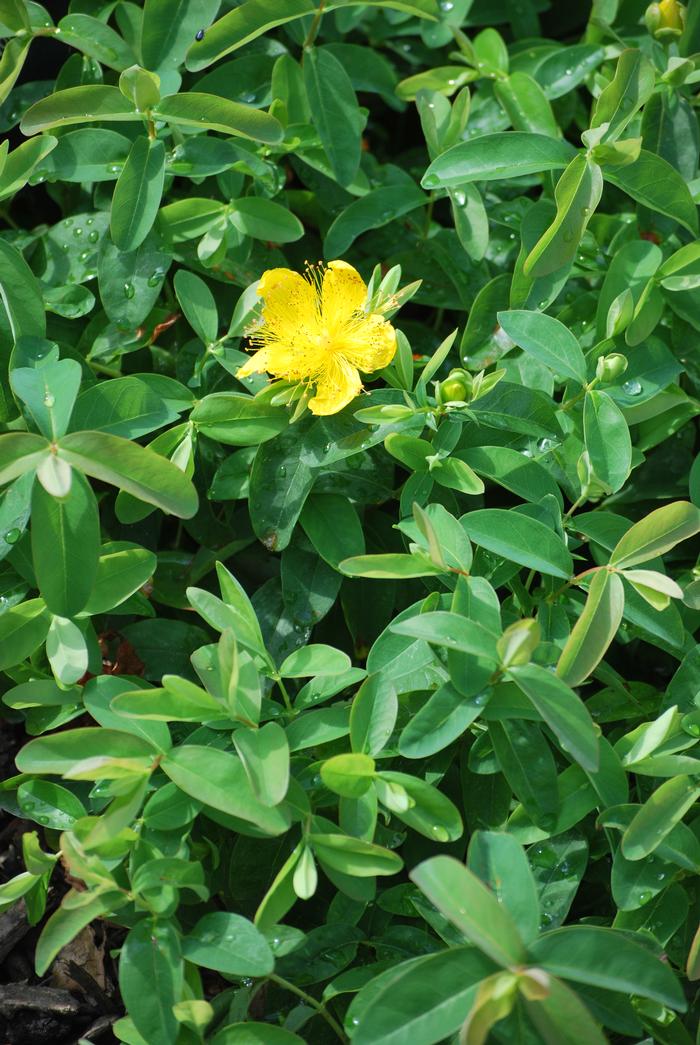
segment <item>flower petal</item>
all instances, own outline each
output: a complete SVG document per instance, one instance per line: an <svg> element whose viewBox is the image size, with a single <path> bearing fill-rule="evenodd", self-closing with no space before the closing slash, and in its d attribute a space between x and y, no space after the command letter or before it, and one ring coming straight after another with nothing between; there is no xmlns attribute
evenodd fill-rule
<svg viewBox="0 0 700 1045"><path fill-rule="evenodd" d="M355 268L343 261L336 260L330 262L323 276L321 302L321 309L323 324L328 330L334 330L351 319L353 315L362 310L366 298L367 288L362 278Z"/></svg>
<svg viewBox="0 0 700 1045"><path fill-rule="evenodd" d="M263 299L262 326L253 332L251 340L260 342L274 338L288 343L317 334L319 327L319 304L316 288L300 274L288 269L276 268L264 272L259 284L257 292Z"/></svg>
<svg viewBox="0 0 700 1045"><path fill-rule="evenodd" d="M317 379L315 396L308 403L311 412L317 415L325 415L334 414L340 411L360 393L362 386L359 375L356 368L340 355L336 355L329 360L321 375Z"/></svg>
<svg viewBox="0 0 700 1045"><path fill-rule="evenodd" d="M343 339L343 355L354 366L367 374L388 366L396 353L396 333L392 325L377 314L371 314L353 322Z"/></svg>

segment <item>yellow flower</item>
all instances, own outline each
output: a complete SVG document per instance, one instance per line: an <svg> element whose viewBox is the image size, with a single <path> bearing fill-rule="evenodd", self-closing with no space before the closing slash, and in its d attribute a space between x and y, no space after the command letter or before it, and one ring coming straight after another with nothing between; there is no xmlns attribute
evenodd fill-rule
<svg viewBox="0 0 700 1045"><path fill-rule="evenodd" d="M313 414L328 415L341 411L362 389L359 371L369 373L384 368L391 362L396 350L396 335L393 326L378 313L367 313L364 309L367 287L358 272L344 261L331 261L325 269L309 269L305 277L291 270L279 268L266 271L259 282L258 293L263 299L262 322L250 333L249 340L257 352L236 372L239 378L266 371L275 377L314 386L315 394L308 404Z"/></svg>

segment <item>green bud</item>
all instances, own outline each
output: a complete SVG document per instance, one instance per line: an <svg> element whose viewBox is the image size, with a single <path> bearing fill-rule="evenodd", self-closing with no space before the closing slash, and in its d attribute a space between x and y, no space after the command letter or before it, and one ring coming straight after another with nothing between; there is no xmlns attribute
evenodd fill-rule
<svg viewBox="0 0 700 1045"><path fill-rule="evenodd" d="M613 353L609 355L599 357L596 369L596 376L599 381L608 383L614 381L626 371L628 364L626 357L620 353Z"/></svg>
<svg viewBox="0 0 700 1045"><path fill-rule="evenodd" d="M467 371L461 368L452 370L446 379L440 383L438 390L438 398L440 402L444 404L450 402L468 402L471 397L473 382L472 375Z"/></svg>
<svg viewBox="0 0 700 1045"><path fill-rule="evenodd" d="M676 0L660 0L660 2L650 4L647 8L645 14L645 23L649 32L658 40L667 40L679 37L684 30L686 17L686 8Z"/></svg>

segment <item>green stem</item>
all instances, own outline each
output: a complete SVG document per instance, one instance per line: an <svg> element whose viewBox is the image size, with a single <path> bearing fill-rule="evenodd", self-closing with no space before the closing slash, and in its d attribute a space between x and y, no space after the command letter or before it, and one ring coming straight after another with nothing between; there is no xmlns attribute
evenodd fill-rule
<svg viewBox="0 0 700 1045"><path fill-rule="evenodd" d="M98 374L102 374L108 377L120 378L124 375L118 370L90 360L86 360L89 367Z"/></svg>
<svg viewBox="0 0 700 1045"><path fill-rule="evenodd" d="M321 0L319 7L315 14L308 33L303 45L304 50L310 49L315 40L319 30L326 0Z"/></svg>
<svg viewBox="0 0 700 1045"><path fill-rule="evenodd" d="M335 1019L326 1009L324 1005L320 1003L312 996L285 979L275 974L271 974L266 978L270 981L276 983L279 987L296 995L317 1012L329 1025L334 1031L338 1038L343 1042L347 1042L348 1039L339 1023Z"/></svg>
<svg viewBox="0 0 700 1045"><path fill-rule="evenodd" d="M294 710L292 704L291 699L282 679L276 676L275 681L283 697L286 709L289 713L294 714Z"/></svg>
<svg viewBox="0 0 700 1045"><path fill-rule="evenodd" d="M429 196L422 235L423 240L428 238L429 233L432 220L432 216L435 203L435 193L431 192Z"/></svg>
<svg viewBox="0 0 700 1045"><path fill-rule="evenodd" d="M576 404L585 397L586 393L595 387L598 383L599 379L594 377L590 382L585 385L579 392L570 399L559 405L559 409L564 412L568 411Z"/></svg>
<svg viewBox="0 0 700 1045"><path fill-rule="evenodd" d="M554 592L548 596L546 601L553 602L565 591L570 587L589 575L607 567L604 566L596 566L587 569L581 573L573 577Z"/></svg>

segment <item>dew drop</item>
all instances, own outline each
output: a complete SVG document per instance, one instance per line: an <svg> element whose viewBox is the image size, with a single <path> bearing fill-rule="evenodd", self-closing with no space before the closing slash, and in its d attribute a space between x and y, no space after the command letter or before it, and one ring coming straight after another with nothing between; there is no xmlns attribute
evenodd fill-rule
<svg viewBox="0 0 700 1045"><path fill-rule="evenodd" d="M99 238L99 233L95 230L91 230L88 235L88 240L92 243L96 243Z"/></svg>
<svg viewBox="0 0 700 1045"><path fill-rule="evenodd" d="M287 471L285 466L281 465L278 470L278 476L283 479L286 475Z"/></svg>
<svg viewBox="0 0 700 1045"><path fill-rule="evenodd" d="M432 833L438 841L445 842L449 841L449 835L447 831L443 826L439 825L432 825Z"/></svg>
<svg viewBox="0 0 700 1045"><path fill-rule="evenodd" d="M131 282L126 282L123 287L123 292L125 297L129 300L133 298L135 294L135 288Z"/></svg>
<svg viewBox="0 0 700 1045"><path fill-rule="evenodd" d="M642 385L637 379L630 379L622 384L622 390L627 394L631 396L636 396L642 394Z"/></svg>
<svg viewBox="0 0 700 1045"><path fill-rule="evenodd" d="M43 401L44 405L48 408L52 408L55 403L55 398L53 394L48 392L43 396Z"/></svg>
<svg viewBox="0 0 700 1045"><path fill-rule="evenodd" d="M163 275L162 270L155 270L152 274L147 281L147 285L152 288L157 286L162 281Z"/></svg>
<svg viewBox="0 0 700 1045"><path fill-rule="evenodd" d="M83 231L82 227L77 226L79 227L74 228L73 231L73 235L74 237L79 238L83 235Z"/></svg>
<svg viewBox="0 0 700 1045"><path fill-rule="evenodd" d="M90 226L94 224L94 218L90 217L86 219L86 225Z"/></svg>
<svg viewBox="0 0 700 1045"><path fill-rule="evenodd" d="M80 253L79 258L80 262L85 262L91 255L92 252L89 250L85 250Z"/></svg>
<svg viewBox="0 0 700 1045"><path fill-rule="evenodd" d="M19 528L12 528L5 533L4 538L5 542L13 546L19 539L21 535L21 532Z"/></svg>

